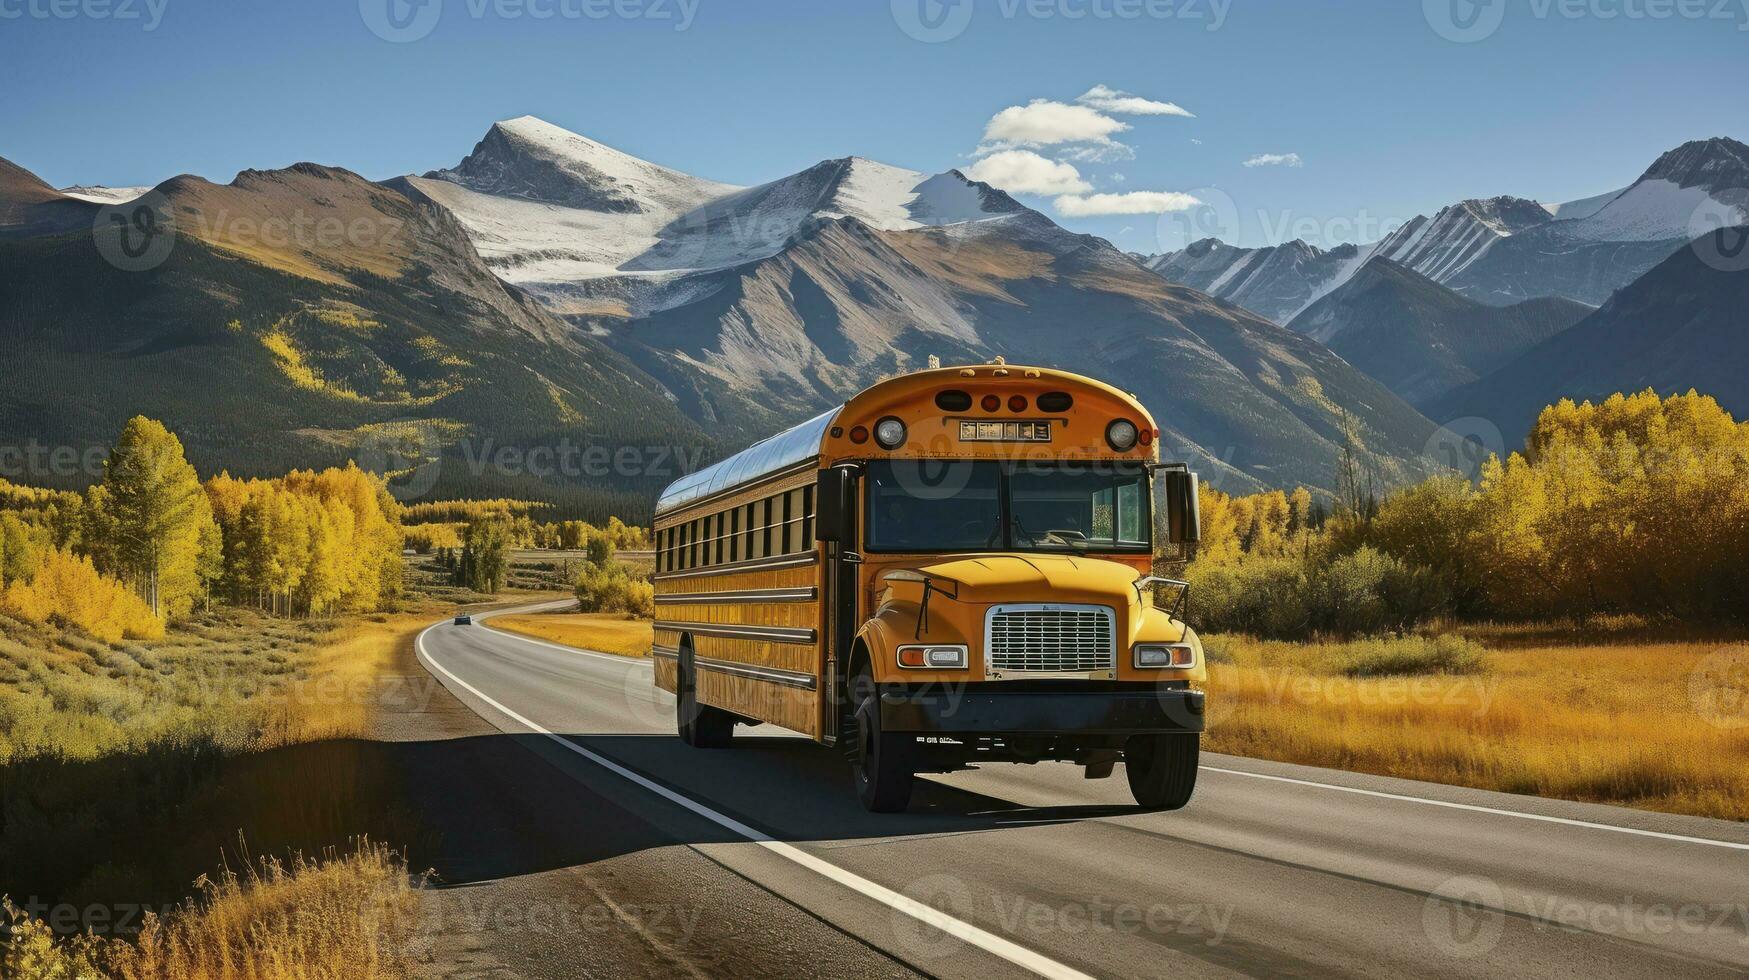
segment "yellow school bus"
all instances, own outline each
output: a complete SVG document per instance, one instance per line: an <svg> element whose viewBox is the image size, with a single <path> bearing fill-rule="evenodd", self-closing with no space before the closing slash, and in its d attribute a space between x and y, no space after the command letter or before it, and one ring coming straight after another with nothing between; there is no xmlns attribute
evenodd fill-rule
<svg viewBox="0 0 1749 980"><path fill-rule="evenodd" d="M944 772L988 762L1068 761L1085 767L1088 778L1108 777L1121 760L1138 804L1168 810L1188 803L1195 784L1207 673L1201 643L1180 615L1185 585L1151 575L1156 537L1176 545L1197 539L1196 477L1181 464L1160 464L1156 422L1135 398L1106 384L1067 372L997 363L933 369L881 381L842 405L671 484L656 503L655 683L674 694L680 738L699 748L730 747L737 724L771 723L805 734L846 754L863 804L875 812L905 809L917 772Z"/></svg>

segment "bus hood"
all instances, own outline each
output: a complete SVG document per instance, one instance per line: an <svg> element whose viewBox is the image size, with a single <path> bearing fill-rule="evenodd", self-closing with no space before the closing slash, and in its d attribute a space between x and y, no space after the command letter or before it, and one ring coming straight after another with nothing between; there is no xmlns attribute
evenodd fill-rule
<svg viewBox="0 0 1749 980"><path fill-rule="evenodd" d="M951 583L955 588L945 588L963 602L990 603L1053 601L1087 601L1124 608L1138 601L1134 583L1140 575L1133 567L1116 562L1088 557L1041 555L994 555L963 558L920 567L916 571L938 583Z"/></svg>

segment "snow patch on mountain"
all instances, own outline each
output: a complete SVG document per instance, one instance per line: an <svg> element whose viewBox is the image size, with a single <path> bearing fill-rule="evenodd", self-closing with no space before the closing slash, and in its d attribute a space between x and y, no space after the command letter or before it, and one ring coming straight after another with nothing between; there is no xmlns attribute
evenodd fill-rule
<svg viewBox="0 0 1749 980"><path fill-rule="evenodd" d="M1691 238L1690 226L1697 214L1724 214L1742 210L1713 197L1705 188L1697 186L1683 187L1669 180L1656 179L1639 182L1593 214L1584 218L1559 221L1560 230L1570 236L1593 242L1608 241L1648 242Z"/></svg>
<svg viewBox="0 0 1749 980"><path fill-rule="evenodd" d="M1543 206L1554 218L1562 220L1575 220L1590 217L1623 193L1627 188L1620 188L1602 194L1563 203L1543 204Z"/></svg>
<svg viewBox="0 0 1749 980"><path fill-rule="evenodd" d="M128 187L111 187L100 185L77 185L61 189L59 193L69 197L88 202L108 205L125 203L137 199L152 190L150 186Z"/></svg>
<svg viewBox="0 0 1749 980"><path fill-rule="evenodd" d="M823 220L855 219L881 230L954 227L1006 218L1026 211L1008 196L953 171L933 176L857 157L830 160L767 184L745 187L711 181L641 160L531 116L495 124L471 155L455 168L408 179L408 184L458 215L484 258L500 276L540 295L576 297L612 294L630 315L645 313L698 297L699 290L679 287L675 280L771 257ZM626 280L612 286L591 284L607 279Z"/></svg>

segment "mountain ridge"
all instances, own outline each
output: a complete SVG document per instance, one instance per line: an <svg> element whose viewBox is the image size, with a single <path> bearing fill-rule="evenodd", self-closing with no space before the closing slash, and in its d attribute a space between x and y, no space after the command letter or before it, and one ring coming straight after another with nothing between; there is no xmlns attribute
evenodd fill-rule
<svg viewBox="0 0 1749 980"><path fill-rule="evenodd" d="M1536 346L1499 369L1436 400L1427 409L1434 418L1482 417L1496 423L1509 443L1528 430L1540 408L1561 398L1596 400L1617 392L1632 392L1651 388L1664 395L1696 390L1715 397L1739 419L1749 412L1749 389L1741 366L1749 361L1749 336L1742 330L1742 310L1749 309L1749 281L1740 260L1749 238L1749 226L1716 231L1693 240L1576 324Z"/></svg>
<svg viewBox="0 0 1749 980"><path fill-rule="evenodd" d="M1302 241L1250 249L1224 245L1221 252L1199 242L1178 251L1142 257L1145 265L1172 280L1205 289L1284 324L1359 269L1367 258L1382 255L1470 298L1499 307L1543 296L1563 297L1595 306L1688 243L1700 229L1749 220L1749 146L1725 136L1689 141L1661 154L1634 182L1617 191L1559 205L1545 205L1512 195L1467 199L1411 220L1378 241L1357 246L1360 260L1343 263L1322 257L1332 254ZM1314 260L1285 265L1268 257L1287 247L1315 251Z"/></svg>
<svg viewBox="0 0 1749 980"><path fill-rule="evenodd" d="M1525 351L1568 328L1591 312L1591 308L1570 300L1547 296L1504 307L1491 307L1469 299L1385 257L1373 257L1345 283L1303 311L1287 327L1328 345L1332 350L1418 408L1506 364Z"/></svg>

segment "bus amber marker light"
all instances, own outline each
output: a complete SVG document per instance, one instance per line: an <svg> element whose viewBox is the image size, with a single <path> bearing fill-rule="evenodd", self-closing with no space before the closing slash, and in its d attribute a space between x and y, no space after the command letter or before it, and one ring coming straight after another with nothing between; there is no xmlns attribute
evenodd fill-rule
<svg viewBox="0 0 1749 980"><path fill-rule="evenodd" d="M1196 661L1194 649L1187 645L1150 645L1137 645L1134 650L1134 663L1137 668L1172 668L1183 669L1193 667Z"/></svg>
<svg viewBox="0 0 1749 980"><path fill-rule="evenodd" d="M900 666L908 668L963 669L968 665L968 648L963 645L907 645L898 648L898 662Z"/></svg>

